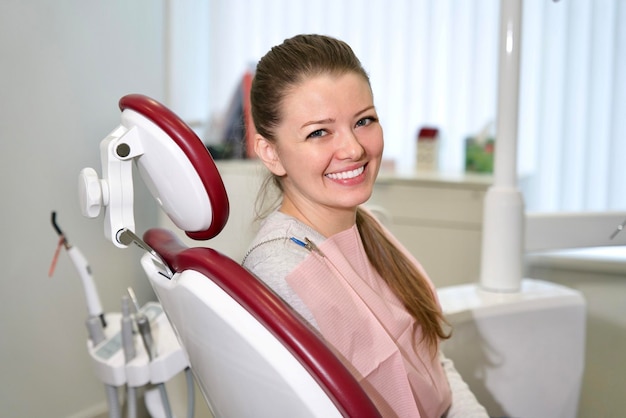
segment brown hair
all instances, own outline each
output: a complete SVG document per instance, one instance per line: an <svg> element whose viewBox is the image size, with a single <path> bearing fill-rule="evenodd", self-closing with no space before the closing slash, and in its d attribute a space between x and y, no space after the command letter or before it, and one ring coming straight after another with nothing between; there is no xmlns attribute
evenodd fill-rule
<svg viewBox="0 0 626 418"><path fill-rule="evenodd" d="M369 77L349 45L344 42L331 37L320 35L297 35L272 48L258 63L251 89L251 109L255 127L258 133L272 143L276 140L274 130L282 120L281 107L284 98L291 89L310 77L323 74L339 75L353 73L360 75L369 83ZM379 223L363 210L358 209L356 221L368 258L375 269L386 282L416 321L416 326L421 326L423 339L436 354L439 339L449 337L442 327L446 322L436 300L429 282L412 262L389 240ZM282 191L280 177L272 176L264 185L259 196L262 201L266 195L264 192L271 180L278 189Z"/></svg>
<svg viewBox="0 0 626 418"><path fill-rule="evenodd" d="M422 328L422 337L433 350L438 346L439 339L447 339L451 335L444 330L443 325L447 323L435 298L431 287L427 279L413 262L392 243L378 221L367 212L358 207L356 215L356 223L368 258L378 272L414 319Z"/></svg>

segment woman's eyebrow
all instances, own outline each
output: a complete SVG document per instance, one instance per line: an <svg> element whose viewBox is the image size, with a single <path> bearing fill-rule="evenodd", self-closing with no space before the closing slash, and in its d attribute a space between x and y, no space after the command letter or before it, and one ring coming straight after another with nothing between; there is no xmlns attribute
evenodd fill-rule
<svg viewBox="0 0 626 418"><path fill-rule="evenodd" d="M331 118L327 118L325 119L309 121L305 123L301 126L301 129L311 125L320 124L332 123L335 122L335 119Z"/></svg>
<svg viewBox="0 0 626 418"><path fill-rule="evenodd" d="M369 111L375 109L375 107L374 105L370 105L355 114L355 117L359 115Z"/></svg>
<svg viewBox="0 0 626 418"><path fill-rule="evenodd" d="M324 119L308 121L301 126L301 129L311 125L320 124L334 123L336 120L333 118L326 118ZM375 109L375 105L370 105L359 111L355 113L355 117L362 114L367 112L373 109Z"/></svg>

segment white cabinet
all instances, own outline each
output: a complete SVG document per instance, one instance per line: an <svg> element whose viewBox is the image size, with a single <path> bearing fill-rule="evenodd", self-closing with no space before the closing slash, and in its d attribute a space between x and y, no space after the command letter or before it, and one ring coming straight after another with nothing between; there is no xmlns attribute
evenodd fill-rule
<svg viewBox="0 0 626 418"><path fill-rule="evenodd" d="M436 174L417 173L408 175L380 174L372 196L367 205L380 213L390 230L422 264L437 287L447 286L478 281L479 277L483 207L484 195L491 182L491 176L471 175L448 176Z"/></svg>

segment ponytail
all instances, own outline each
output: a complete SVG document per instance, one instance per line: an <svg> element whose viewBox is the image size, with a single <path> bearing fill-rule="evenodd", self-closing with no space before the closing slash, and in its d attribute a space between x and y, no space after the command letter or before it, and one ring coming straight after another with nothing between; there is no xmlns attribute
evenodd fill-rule
<svg viewBox="0 0 626 418"><path fill-rule="evenodd" d="M419 325L422 331L422 342L426 343L435 355L437 351L439 340L449 338L450 334L444 330L444 325L448 324L444 317L435 297L434 292L428 280L411 260L396 247L389 239L380 224L365 210L357 208L356 222L367 256L376 270L415 320L414 335Z"/></svg>

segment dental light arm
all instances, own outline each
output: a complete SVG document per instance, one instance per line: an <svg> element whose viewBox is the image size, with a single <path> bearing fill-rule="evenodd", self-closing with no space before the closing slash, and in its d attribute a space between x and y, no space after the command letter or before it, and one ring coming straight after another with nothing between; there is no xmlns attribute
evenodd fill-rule
<svg viewBox="0 0 626 418"><path fill-rule="evenodd" d="M523 197L517 186L517 145L521 42L522 36L522 0L502 0L500 14L500 37L498 71L498 105L497 130L498 144L495 149L494 182L487 192L484 207L480 284L482 289L498 292L516 292L520 290L523 271L522 260L524 252L599 246L624 245L625 239L614 234L615 229L625 227L620 223L626 217L626 213L591 213L525 214Z"/></svg>

